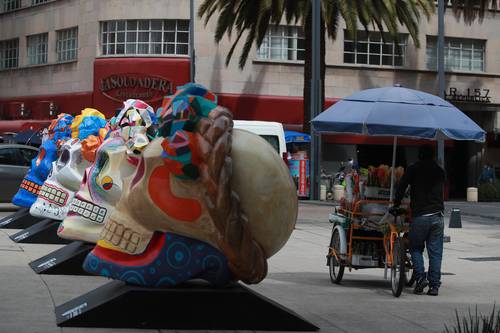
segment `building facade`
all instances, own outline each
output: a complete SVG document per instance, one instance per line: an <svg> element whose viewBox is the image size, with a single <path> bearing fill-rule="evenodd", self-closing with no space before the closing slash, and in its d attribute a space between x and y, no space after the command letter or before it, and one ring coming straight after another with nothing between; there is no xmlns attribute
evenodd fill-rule
<svg viewBox="0 0 500 333"><path fill-rule="evenodd" d="M252 50L246 66L240 71L237 59L241 46L236 50L232 61L226 67L225 58L231 46L231 40L223 39L218 45L214 43L215 19L206 24L195 16L193 37L189 32L189 1L150 0L0 0L0 131L17 131L54 117L59 112L76 113L85 107L95 107L110 117L126 98L140 98L157 107L162 97L188 81L190 76L189 39L194 37L196 82L203 84L218 94L220 103L230 108L238 119L279 121L289 128L300 129L303 117L303 77L304 39L301 27L283 25L271 27L260 49ZM466 113L488 132L488 140L485 144L450 142L446 144L446 161L452 196L463 196L467 186L475 185L484 164L488 163L500 169L500 145L497 134L500 123L500 58L496 56L500 49L500 17L490 14L481 22L468 26L454 17L448 10L445 19L446 94L448 99ZM340 25L337 41L326 41L326 74L325 83L326 105L362 89L398 84L438 95L436 64L437 16L420 22L419 48L403 29L397 44L376 31L360 31L355 43ZM328 136L323 139L322 166L330 173L335 171L341 161L353 156L361 165L383 163L376 160L390 153L391 140L346 136ZM420 142L408 140L399 154L403 165L416 159L416 147ZM195 0L196 9L202 0Z"/></svg>

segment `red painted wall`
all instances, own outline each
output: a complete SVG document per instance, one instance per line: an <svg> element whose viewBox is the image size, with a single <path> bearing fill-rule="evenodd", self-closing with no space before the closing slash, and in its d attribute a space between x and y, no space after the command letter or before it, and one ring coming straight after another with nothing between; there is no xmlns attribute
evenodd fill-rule
<svg viewBox="0 0 500 333"><path fill-rule="evenodd" d="M303 121L303 97L298 97L263 95L245 95L237 94L217 93L219 104L228 108L234 114L234 119L243 120L250 120L273 121L280 122L286 125L290 129L301 130ZM339 99L327 99L325 102L325 109L333 104Z"/></svg>
<svg viewBox="0 0 500 333"><path fill-rule="evenodd" d="M19 97L8 99L0 99L0 120L19 120L24 119L29 120L46 120L51 118L49 115L49 108L50 102L53 102L56 108L56 113L63 113L76 114L86 107L92 106L92 92L79 92L81 93L62 94L46 96L33 96ZM20 107L21 103L24 103L26 112L26 117L22 118L20 114Z"/></svg>

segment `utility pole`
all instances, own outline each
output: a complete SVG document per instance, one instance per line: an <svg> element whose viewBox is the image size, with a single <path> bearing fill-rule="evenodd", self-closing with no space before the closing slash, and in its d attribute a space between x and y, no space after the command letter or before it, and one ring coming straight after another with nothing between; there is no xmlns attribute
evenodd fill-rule
<svg viewBox="0 0 500 333"><path fill-rule="evenodd" d="M438 81L439 97L445 99L445 68L444 50L444 46L445 38L444 40L445 31L444 22L445 0L438 0L438 30L437 53L437 59ZM445 165L444 158L444 139L438 139L437 146L437 157L439 165L444 169Z"/></svg>
<svg viewBox="0 0 500 333"><path fill-rule="evenodd" d="M194 4L194 0L190 0L190 14L189 35L189 39L190 61L190 82L195 82L195 59L194 38L194 23L195 19Z"/></svg>
<svg viewBox="0 0 500 333"><path fill-rule="evenodd" d="M322 106L320 102L321 93L320 92L321 87L320 76L320 27L321 21L320 0L311 0L312 10L311 31L312 29L312 60L311 91L311 106L310 110L311 114L311 120L318 115L321 111ZM310 200L319 200L320 182L320 136L315 134L311 125L310 133L311 137L310 176Z"/></svg>

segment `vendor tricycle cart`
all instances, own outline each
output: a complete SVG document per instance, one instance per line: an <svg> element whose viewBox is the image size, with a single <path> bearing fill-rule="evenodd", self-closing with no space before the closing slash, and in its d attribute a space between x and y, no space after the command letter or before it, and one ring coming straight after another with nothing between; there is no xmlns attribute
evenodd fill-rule
<svg viewBox="0 0 500 333"><path fill-rule="evenodd" d="M455 140L469 140L484 142L486 132L453 105L435 95L397 86L363 90L342 99L314 118L311 122L314 134L341 134L394 137L392 167L394 170L396 159L396 149L398 137L417 139L438 140L450 139ZM388 233L366 233L363 229L363 204L362 200L347 210L338 212L332 234L328 256L331 277L334 282L340 282L346 266L350 268L383 267L390 269L394 295L400 295L405 279L405 274L409 274L406 268L408 257L405 245L407 226L396 221L400 212L394 212L394 218L397 223L390 225ZM375 245L374 254L371 259L355 256L356 243L365 244L372 241ZM390 195L386 208L394 197L394 176L391 176ZM439 163L444 163L441 155Z"/></svg>
<svg viewBox="0 0 500 333"><path fill-rule="evenodd" d="M333 226L330 244L327 256L327 260L331 281L338 284L342 281L346 266L350 271L354 269L377 268L385 268L384 274L387 278L387 270L391 272L391 280L392 292L395 297L399 297L404 287L413 285L414 281L411 257L408 251L407 236L409 229L406 210L401 208L389 210L390 215L384 216L387 221L379 224L377 228L370 223L370 219L381 220L385 214L380 208L389 206L389 201L377 200L359 200L353 206L353 210L347 210L339 207L330 217ZM372 208L379 207L378 211Z"/></svg>

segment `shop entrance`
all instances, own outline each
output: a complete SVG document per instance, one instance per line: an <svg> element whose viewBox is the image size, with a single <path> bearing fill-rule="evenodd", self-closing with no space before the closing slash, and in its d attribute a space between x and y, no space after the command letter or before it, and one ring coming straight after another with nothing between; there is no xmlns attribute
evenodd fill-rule
<svg viewBox="0 0 500 333"><path fill-rule="evenodd" d="M466 197L467 179L467 173L468 175L467 167L468 163L467 142L463 141L455 141L453 148L447 149L445 151L447 181L449 185L449 196L453 199L463 199Z"/></svg>
<svg viewBox="0 0 500 333"><path fill-rule="evenodd" d="M392 162L393 146L391 145L357 145L357 159L359 167L364 167L373 166L377 167L381 164L385 164L391 166ZM407 156L406 148L398 146L396 150L396 166L401 166L406 168L408 163Z"/></svg>

